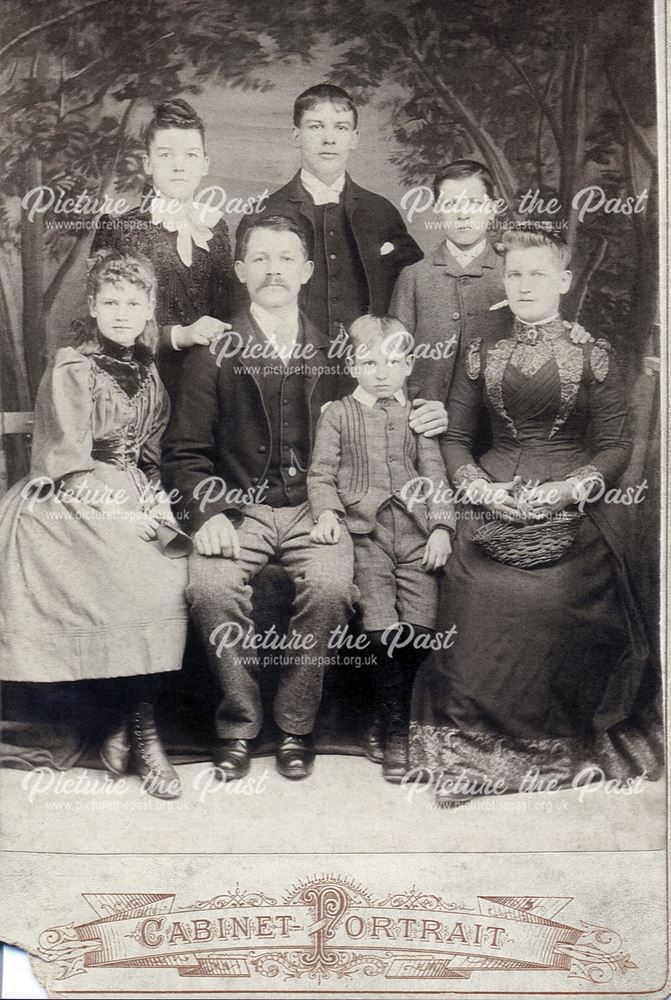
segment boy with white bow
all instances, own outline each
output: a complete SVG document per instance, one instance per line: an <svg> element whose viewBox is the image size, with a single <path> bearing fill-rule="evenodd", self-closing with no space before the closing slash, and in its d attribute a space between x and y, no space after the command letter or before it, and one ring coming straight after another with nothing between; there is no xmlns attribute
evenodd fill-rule
<svg viewBox="0 0 671 1000"><path fill-rule="evenodd" d="M103 216L99 221L92 251L107 247L145 254L153 264L158 284L156 314L161 333L159 371L172 400L176 393L183 351L195 344L208 344L227 327L223 321L230 313L232 261L228 228L220 212L207 204L199 204L195 199L197 189L209 170L209 159L205 152L203 122L192 107L180 98L159 104L145 134L144 170L153 182L139 206L119 217Z"/></svg>

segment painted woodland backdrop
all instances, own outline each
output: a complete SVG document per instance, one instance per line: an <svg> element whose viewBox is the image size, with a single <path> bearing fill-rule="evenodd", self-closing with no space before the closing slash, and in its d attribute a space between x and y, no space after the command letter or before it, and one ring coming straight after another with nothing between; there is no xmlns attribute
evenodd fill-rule
<svg viewBox="0 0 671 1000"><path fill-rule="evenodd" d="M143 187L141 130L157 100L179 95L194 103L206 121L212 182L242 200L283 184L297 167L296 154L288 142L293 97L305 87L326 80L347 87L361 102L362 142L350 165L354 178L399 203L407 188L428 182L438 164L455 157L474 156L487 163L512 210L529 188L560 200L574 254L575 282L568 308L592 332L612 338L624 358L638 408L636 472L650 464L657 423L654 380L642 381L643 357L657 353L657 173L653 3L642 0L310 0L244 0L52 0L3 0L0 9L0 348L2 356L0 412L30 411L48 353L67 341L69 323L84 306L83 279L92 231L58 228L69 217L53 210L30 217L20 203L25 193L44 184L67 195L138 197ZM598 184L609 198L632 198L648 192L641 212L627 215L597 211L580 220L572 202L577 191ZM5 437L7 480L26 472L30 440L14 433ZM426 250L441 238L422 215L410 227ZM231 212L228 223L233 231L240 216Z"/></svg>

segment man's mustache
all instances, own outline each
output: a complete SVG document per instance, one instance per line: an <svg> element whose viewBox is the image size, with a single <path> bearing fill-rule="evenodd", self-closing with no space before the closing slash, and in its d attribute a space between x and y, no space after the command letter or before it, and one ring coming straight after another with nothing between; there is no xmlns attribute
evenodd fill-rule
<svg viewBox="0 0 671 1000"><path fill-rule="evenodd" d="M257 287L262 288L272 286L277 286L285 288L289 288L283 280L269 278L264 280L262 284Z"/></svg>

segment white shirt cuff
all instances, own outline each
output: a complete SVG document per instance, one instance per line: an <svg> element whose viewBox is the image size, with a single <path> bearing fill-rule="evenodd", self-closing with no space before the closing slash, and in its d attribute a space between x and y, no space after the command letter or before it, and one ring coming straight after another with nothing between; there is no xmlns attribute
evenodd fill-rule
<svg viewBox="0 0 671 1000"><path fill-rule="evenodd" d="M181 351L181 348L177 345L176 341L175 336L177 330L181 329L181 326L177 325L171 327L170 334L171 345L175 351Z"/></svg>

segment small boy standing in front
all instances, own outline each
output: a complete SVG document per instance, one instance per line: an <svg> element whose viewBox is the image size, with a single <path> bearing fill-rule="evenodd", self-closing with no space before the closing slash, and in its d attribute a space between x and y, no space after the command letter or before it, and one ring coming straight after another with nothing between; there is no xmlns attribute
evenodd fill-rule
<svg viewBox="0 0 671 1000"><path fill-rule="evenodd" d="M109 247L132 253L142 252L152 262L157 280L156 319L160 329L158 365L161 377L174 403L184 350L196 344L208 344L225 329L231 309L232 256L227 224L218 209L195 201L196 191L209 170L209 159L205 152L203 122L192 107L180 98L159 104L145 134L144 170L153 182L141 205L118 217L105 216L100 219L91 252Z"/></svg>
<svg viewBox="0 0 671 1000"><path fill-rule="evenodd" d="M400 782L407 769L407 736L412 685L417 667L426 654L412 642L395 651L393 638L399 628L424 638L435 629L438 598L437 570L443 568L450 554L456 516L451 500L437 500L445 486L445 473L438 442L413 432L408 423L411 406L405 388L413 366L411 337L397 320L366 315L355 321L349 329L354 356L350 371L359 383L354 393L329 405L320 416L308 479L308 496L315 525L310 538L320 544L337 544L342 534L341 520L352 536L354 547L355 582L359 589L364 628L378 661L377 707L383 722L383 776L390 782Z"/></svg>

